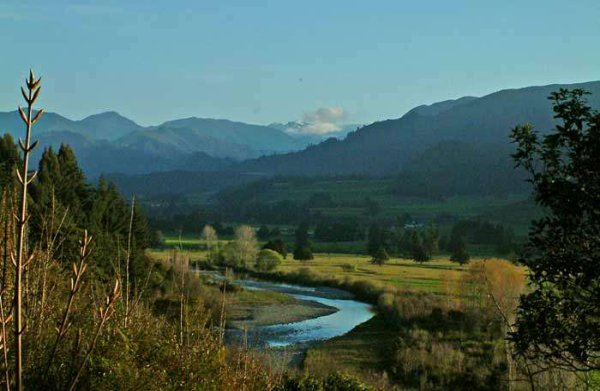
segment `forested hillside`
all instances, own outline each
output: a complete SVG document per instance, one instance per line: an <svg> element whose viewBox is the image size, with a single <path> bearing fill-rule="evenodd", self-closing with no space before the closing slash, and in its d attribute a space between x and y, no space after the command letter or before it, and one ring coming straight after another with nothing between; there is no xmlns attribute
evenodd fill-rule
<svg viewBox="0 0 600 391"><path fill-rule="evenodd" d="M405 164L437 143L448 141L457 141L474 145L493 145L505 151L510 142L509 137L510 129L520 123L529 122L542 132L550 130L554 126L553 113L547 99L550 93L562 87L581 88L590 92L590 106L600 108L600 81L568 85L552 85L500 91L480 98L465 98L413 109L399 119L376 122L351 133L343 140L331 139L303 151L257 159L242 163L235 169L245 171L292 175L333 175L348 174L387 175L399 173ZM485 164L493 164L497 156Z"/></svg>

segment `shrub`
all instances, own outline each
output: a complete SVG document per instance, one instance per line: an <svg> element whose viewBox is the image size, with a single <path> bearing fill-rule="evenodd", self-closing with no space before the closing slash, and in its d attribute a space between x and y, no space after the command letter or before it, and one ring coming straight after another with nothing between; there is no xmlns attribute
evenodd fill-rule
<svg viewBox="0 0 600 391"><path fill-rule="evenodd" d="M294 249L294 259L296 260L300 260L304 261L313 259L312 248L308 245L304 245Z"/></svg>
<svg viewBox="0 0 600 391"><path fill-rule="evenodd" d="M282 239L278 238L273 240L269 240L262 248L263 249L267 249L276 251L285 259L287 256L287 248L285 244Z"/></svg>
<svg viewBox="0 0 600 391"><path fill-rule="evenodd" d="M262 249L259 253L255 263L255 269L259 271L270 271L275 270L283 261L283 257L277 252L272 250L266 249Z"/></svg>

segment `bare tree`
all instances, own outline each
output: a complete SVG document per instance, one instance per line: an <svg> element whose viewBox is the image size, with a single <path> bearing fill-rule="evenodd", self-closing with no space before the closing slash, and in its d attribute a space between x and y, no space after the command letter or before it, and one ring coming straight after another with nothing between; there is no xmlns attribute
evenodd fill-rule
<svg viewBox="0 0 600 391"><path fill-rule="evenodd" d="M212 256L212 252L214 251L214 247L218 240L218 237L215 229L210 225L205 225L202 231L201 238L205 241L208 253L208 259L210 260Z"/></svg>
<svg viewBox="0 0 600 391"><path fill-rule="evenodd" d="M234 241L236 257L236 263L241 266L245 266L254 262L259 250L255 232L250 226L242 225L237 228L235 232L235 239Z"/></svg>

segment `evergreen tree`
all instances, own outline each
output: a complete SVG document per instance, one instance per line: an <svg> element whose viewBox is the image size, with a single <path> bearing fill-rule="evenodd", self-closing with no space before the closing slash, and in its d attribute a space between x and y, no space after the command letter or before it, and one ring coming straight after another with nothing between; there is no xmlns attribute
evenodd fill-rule
<svg viewBox="0 0 600 391"><path fill-rule="evenodd" d="M369 255L371 255L373 263L382 264L389 259L387 251L387 236L385 231L382 227L375 223L373 223L369 228L367 236L367 251Z"/></svg>
<svg viewBox="0 0 600 391"><path fill-rule="evenodd" d="M424 250L430 257L439 251L439 243L440 239L439 236L439 232L435 224L432 223L427 226L422 234L422 239Z"/></svg>
<svg viewBox="0 0 600 391"><path fill-rule="evenodd" d="M295 232L295 236L294 259L299 260L313 260L312 248L312 244L309 239L308 228L308 223L301 223L297 228Z"/></svg>
<svg viewBox="0 0 600 391"><path fill-rule="evenodd" d="M453 262L459 263L461 265L468 263L470 259L470 256L466 250L465 242L459 237L453 245L452 255L451 253L450 260Z"/></svg>
<svg viewBox="0 0 600 391"><path fill-rule="evenodd" d="M431 254L428 253L423 240L422 236L418 230L412 230L411 235L411 258L416 262L421 263L429 261L431 258Z"/></svg>
<svg viewBox="0 0 600 391"><path fill-rule="evenodd" d="M7 133L7 134L0 138L0 192L12 193L12 190L15 184L15 171L20 163L21 159L18 148L11 135Z"/></svg>
<svg viewBox="0 0 600 391"><path fill-rule="evenodd" d="M90 267L100 279L107 279L114 274L116 268L120 265L123 270L118 271L123 275L128 255L130 281L134 289L137 281L145 279L150 266L144 250L149 243L150 235L147 220L137 204L134 209L131 237L130 254L127 254L131 213L131 206L119 193L116 187L101 177L96 188L89 186L70 146L62 145L57 155L52 148L47 148L43 153L39 163L38 175L31 187L32 208L31 236L43 240L40 244L45 249L52 242L61 244L54 251L54 256L69 266L78 255L81 232L86 228L93 238L93 250L90 256ZM51 240L55 235L58 240Z"/></svg>
<svg viewBox="0 0 600 391"><path fill-rule="evenodd" d="M70 146L63 144L60 148L57 155L58 165L60 171L58 183L56 187L58 200L64 205L69 205L70 211L78 222L83 222L85 218L85 214L84 210L90 206L91 198L91 193L90 188L86 181L85 175L79 166L73 150Z"/></svg>
<svg viewBox="0 0 600 391"><path fill-rule="evenodd" d="M383 247L379 247L373 255L372 253L372 258L371 262L378 265L382 266L385 262L385 261L389 260L389 256L385 248Z"/></svg>

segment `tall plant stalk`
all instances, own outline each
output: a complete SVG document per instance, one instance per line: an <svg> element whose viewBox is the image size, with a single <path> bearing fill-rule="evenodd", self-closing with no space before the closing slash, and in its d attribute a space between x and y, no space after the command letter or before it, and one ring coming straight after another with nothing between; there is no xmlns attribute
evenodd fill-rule
<svg viewBox="0 0 600 391"><path fill-rule="evenodd" d="M22 336L23 332L22 299L23 290L22 283L24 270L31 258L27 258L25 245L27 221L29 217L27 210L27 198L28 186L36 175L36 171L30 176L28 171L29 159L31 152L37 144L37 141L31 144L31 130L34 124L39 120L43 113L43 110L39 110L33 117L33 106L39 95L41 88L40 84L41 78L36 80L33 71L30 71L29 77L26 81L27 92L22 86L21 90L23 97L27 104L26 113L23 108L19 106L19 113L26 126L26 131L25 142L19 137L19 145L23 153L23 159L21 170L17 170L17 176L21 186L21 195L20 212L18 216L15 216L18 228L16 255L12 254L13 262L16 269L15 277L14 300L14 324L15 346L15 385L17 390L23 390L23 355Z"/></svg>
<svg viewBox="0 0 600 391"><path fill-rule="evenodd" d="M132 200L129 226L127 248L126 270L125 287L126 285L125 299L125 311L124 322L125 328L127 327L129 312L130 280L130 270L131 250L131 246L133 225L135 202L135 196L133 196Z"/></svg>

